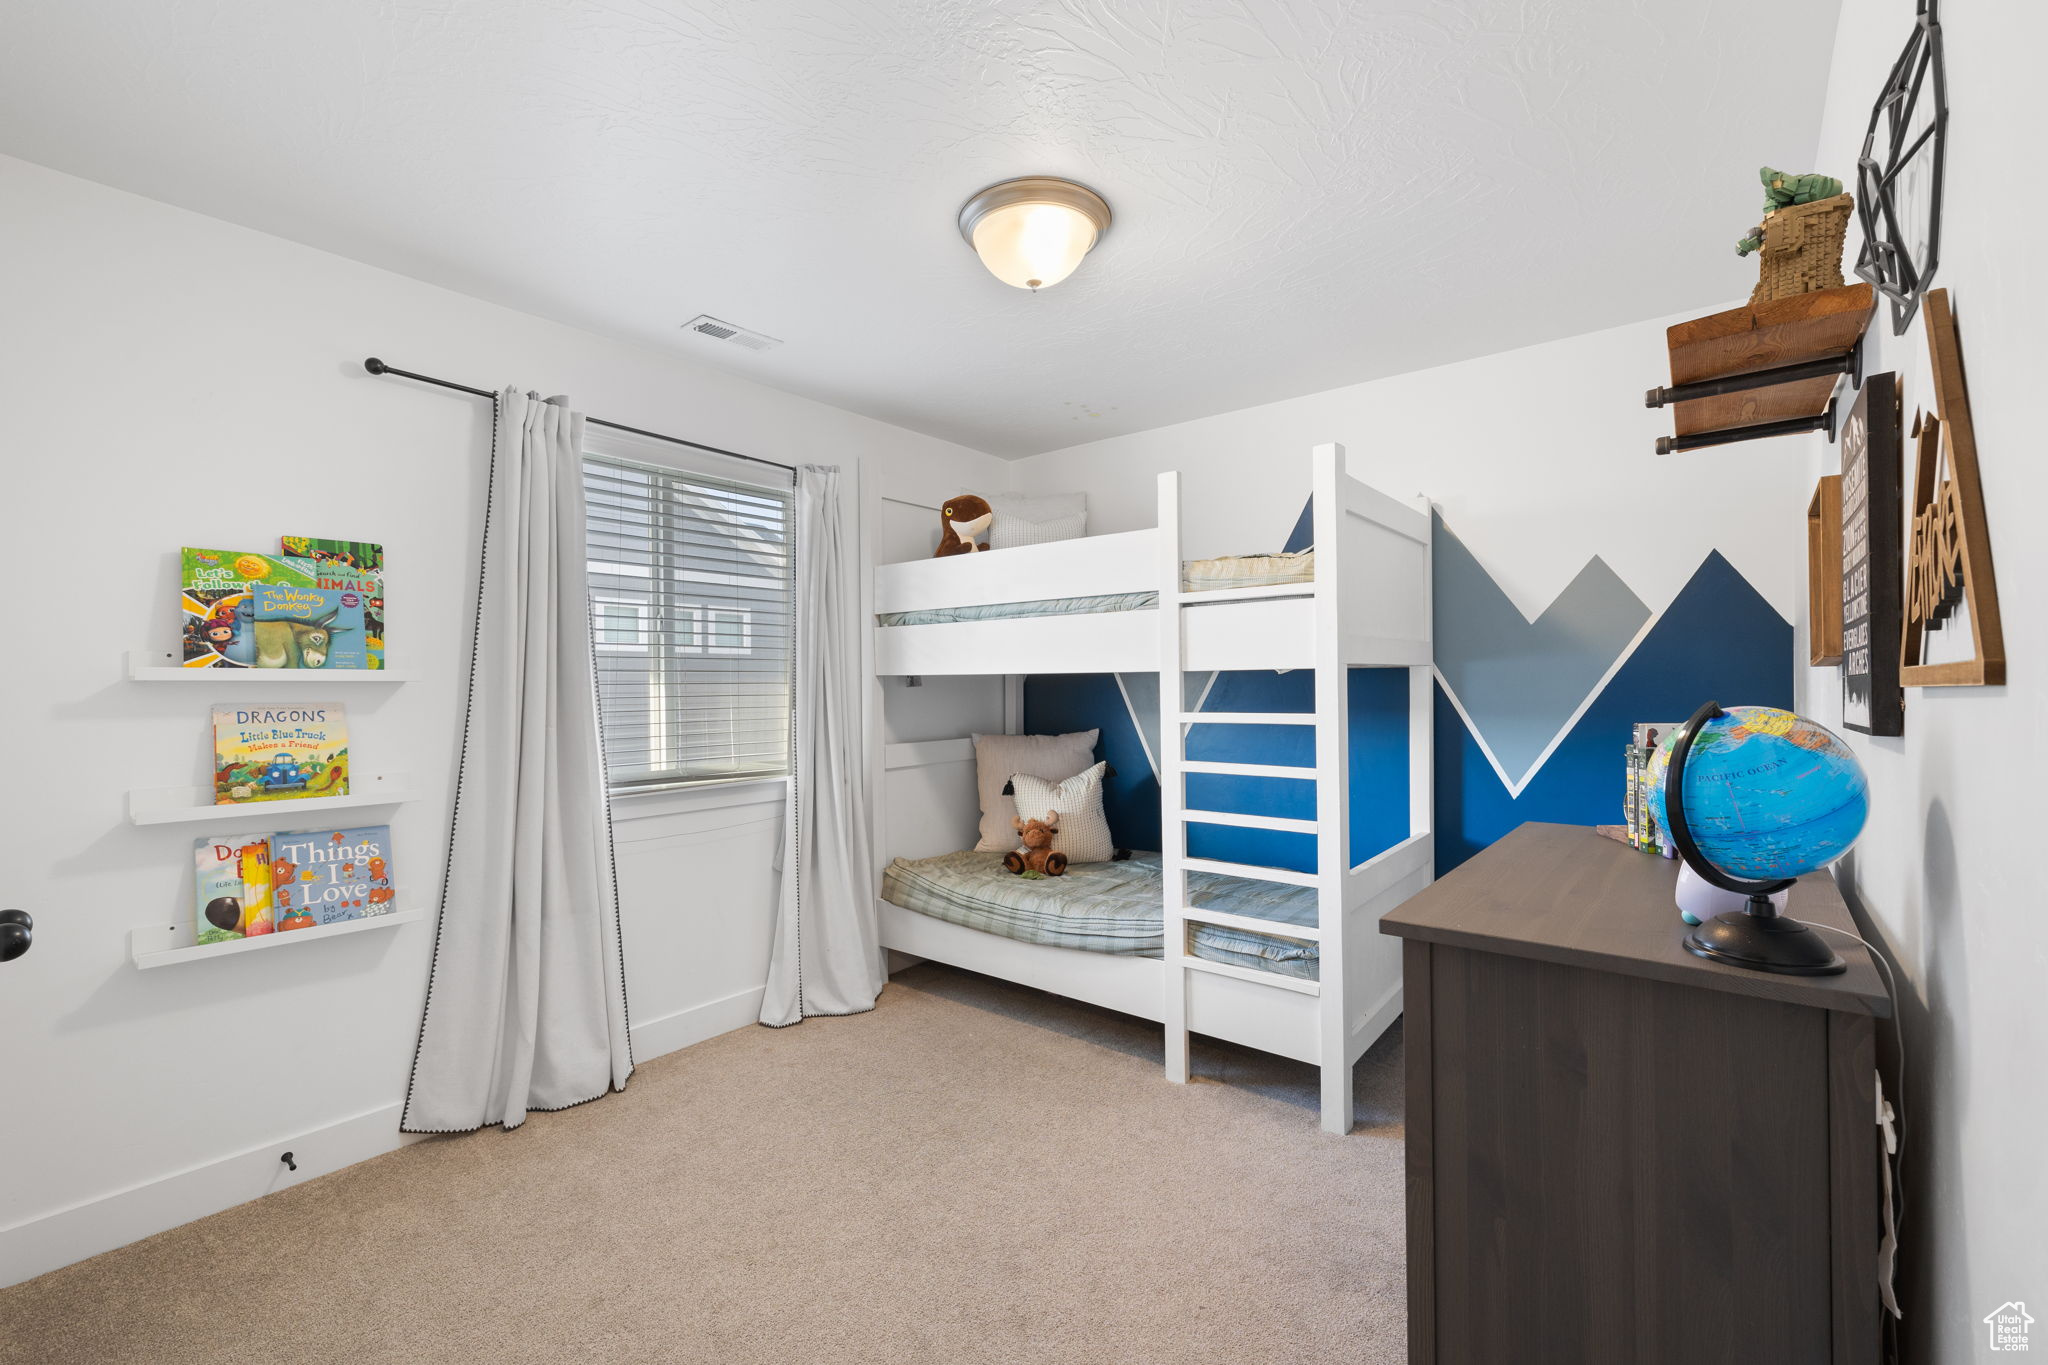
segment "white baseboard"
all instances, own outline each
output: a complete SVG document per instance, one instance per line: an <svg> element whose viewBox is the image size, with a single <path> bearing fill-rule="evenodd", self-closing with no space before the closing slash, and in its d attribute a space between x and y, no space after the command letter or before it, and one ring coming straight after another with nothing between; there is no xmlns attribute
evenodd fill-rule
<svg viewBox="0 0 2048 1365"><path fill-rule="evenodd" d="M401 1104L391 1104L300 1134L283 1137L256 1147L0 1229L0 1287L5 1287L339 1169L418 1140L398 1133ZM294 1154L296 1173L283 1166L279 1155L288 1150Z"/></svg>
<svg viewBox="0 0 2048 1365"><path fill-rule="evenodd" d="M645 1061L757 1022L766 984L653 1019L636 1022L630 1028L635 1061Z"/></svg>
<svg viewBox="0 0 2048 1365"><path fill-rule="evenodd" d="M398 1132L402 1106L395 1102L302 1134L283 1137L239 1153L0 1228L0 1289L398 1148L421 1138ZM634 1024L632 1034L635 1057L644 1061L756 1022L765 987L755 987L706 1004ZM298 1171L288 1170L278 1158L289 1149Z"/></svg>

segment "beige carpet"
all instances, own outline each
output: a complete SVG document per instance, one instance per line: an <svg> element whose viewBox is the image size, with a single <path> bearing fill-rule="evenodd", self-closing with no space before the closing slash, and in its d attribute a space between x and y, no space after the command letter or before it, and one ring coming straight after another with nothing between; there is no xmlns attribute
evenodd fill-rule
<svg viewBox="0 0 2048 1365"><path fill-rule="evenodd" d="M0 1358L11 1365L489 1361L856 1365L865 1362L1290 1362L1395 1362L1405 1349L1398 1029L1360 1062L1360 1131L1340 1139L1317 1130L1313 1070L1246 1050L1197 1043L1198 1082L1176 1088L1161 1079L1157 1028L949 968L923 966L898 976L874 1013L778 1030L749 1028L642 1065L626 1092L522 1127L422 1143L0 1292Z"/></svg>

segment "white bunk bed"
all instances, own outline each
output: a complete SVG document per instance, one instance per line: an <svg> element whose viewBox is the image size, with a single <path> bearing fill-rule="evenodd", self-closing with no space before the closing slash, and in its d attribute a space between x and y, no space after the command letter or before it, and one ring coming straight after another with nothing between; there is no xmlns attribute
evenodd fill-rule
<svg viewBox="0 0 2048 1365"><path fill-rule="evenodd" d="M1378 934L1377 919L1433 880L1430 523L1427 501L1401 502L1346 475L1340 446L1322 445L1313 452L1314 581L1274 586L1184 592L1179 474L1161 474L1157 528L987 553L876 566L870 594L876 615L986 608L1017 601L1157 594L1153 608L873 626L871 710L882 779L875 834L878 871L898 856L923 857L975 812L973 743L967 739L882 745L880 679L904 676L1158 672L1164 957L1123 956L1020 941L880 901L881 942L888 949L1005 979L1163 1023L1167 1079L1186 1081L1190 1030L1319 1066L1322 1128L1340 1134L1353 1125L1352 1065L1402 1011L1398 941ZM1409 836L1357 866L1348 866L1347 671L1354 666L1408 669ZM1299 670L1314 670L1314 713L1188 712L1177 680L1184 671ZM1191 725L1314 725L1315 767L1198 762L1183 753ZM1314 781L1316 821L1188 809L1184 777L1193 772ZM1195 859L1186 852L1186 826L1208 822L1315 835L1315 872ZM1312 928L1188 905L1187 876L1191 871L1313 889L1317 910ZM1213 960L1190 951L1190 925L1208 925L1316 944L1316 980Z"/></svg>

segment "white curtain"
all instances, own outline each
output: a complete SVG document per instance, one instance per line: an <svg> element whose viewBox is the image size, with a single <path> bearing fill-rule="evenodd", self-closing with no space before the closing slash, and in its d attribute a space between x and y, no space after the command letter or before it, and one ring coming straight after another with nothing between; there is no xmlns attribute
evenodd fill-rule
<svg viewBox="0 0 2048 1365"><path fill-rule="evenodd" d="M586 574L585 519L580 450L583 418L559 399L506 390L497 398L468 698L449 854L427 1000L402 1122L406 1132L468 1131L493 1123L516 1128L529 1111L563 1109L623 1087L632 1072L609 812L598 717Z"/></svg>
<svg viewBox="0 0 2048 1365"><path fill-rule="evenodd" d="M867 795L868 774L864 741L857 553L837 467L808 465L797 470L795 531L797 560L795 668L796 721L779 908L760 1022L778 1028L811 1016L852 1014L872 1009L885 980L879 941Z"/></svg>

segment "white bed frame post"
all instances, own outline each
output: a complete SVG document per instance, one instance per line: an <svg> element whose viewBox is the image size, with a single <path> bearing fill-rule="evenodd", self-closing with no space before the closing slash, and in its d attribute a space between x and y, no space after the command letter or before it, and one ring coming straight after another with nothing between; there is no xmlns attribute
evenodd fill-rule
<svg viewBox="0 0 2048 1365"><path fill-rule="evenodd" d="M1161 473L1158 484L1157 545L1159 649L1159 780L1161 795L1161 837L1164 1061L1167 1080L1184 1084L1189 1077L1188 970L1181 962L1187 954L1185 790L1183 768L1186 731L1180 717L1185 708L1184 629L1182 605L1181 497L1178 472Z"/></svg>
<svg viewBox="0 0 2048 1365"><path fill-rule="evenodd" d="M1339 594L1345 568L1340 559L1346 508L1343 500L1344 454L1340 444L1322 444L1312 450L1312 524L1316 553L1313 605L1315 636L1314 693L1315 718L1318 924L1319 1034L1322 1129L1339 1135L1351 1131L1354 1113L1353 1075L1349 1050L1349 994L1346 988L1346 897L1350 785L1348 777L1348 672L1345 664Z"/></svg>

